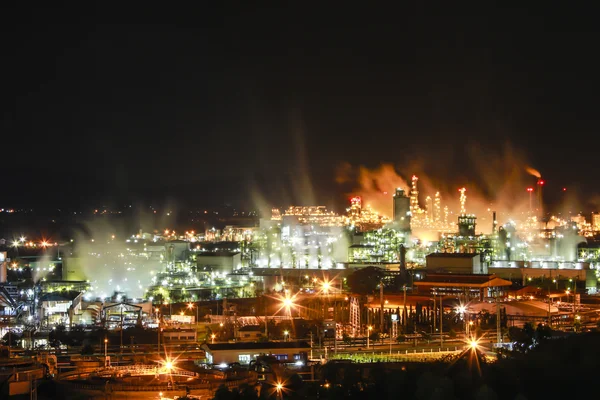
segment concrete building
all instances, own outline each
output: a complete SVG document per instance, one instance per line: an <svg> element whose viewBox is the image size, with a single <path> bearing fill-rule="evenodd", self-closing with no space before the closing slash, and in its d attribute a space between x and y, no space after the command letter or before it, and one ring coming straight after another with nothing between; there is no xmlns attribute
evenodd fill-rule
<svg viewBox="0 0 600 400"><path fill-rule="evenodd" d="M241 267L241 252L201 252L196 255L197 272L217 272L221 274L229 274Z"/></svg>
<svg viewBox="0 0 600 400"><path fill-rule="evenodd" d="M147 242L144 246L144 250L147 255L148 259L153 260L161 260L164 256L166 252L166 245L162 242Z"/></svg>
<svg viewBox="0 0 600 400"><path fill-rule="evenodd" d="M479 253L432 253L426 256L426 268L428 272L450 273L467 274L488 274L488 269L486 264L481 262L481 257Z"/></svg>
<svg viewBox="0 0 600 400"><path fill-rule="evenodd" d="M259 340L264 334L264 328L259 325L247 325L240 328L236 331L236 340L239 342L254 342Z"/></svg>
<svg viewBox="0 0 600 400"><path fill-rule="evenodd" d="M189 328L178 328L174 329L167 329L163 330L162 335L163 339L163 343L167 344L182 343L187 343L196 342L197 337L197 333L195 329Z"/></svg>
<svg viewBox="0 0 600 400"><path fill-rule="evenodd" d="M202 345L202 349L206 352L207 363L217 365L238 362L241 364L249 364L251 360L256 360L257 356L266 355L273 356L281 362L289 362L306 361L310 350L310 344L305 341L299 341L295 342L275 342L253 343L207 343Z"/></svg>

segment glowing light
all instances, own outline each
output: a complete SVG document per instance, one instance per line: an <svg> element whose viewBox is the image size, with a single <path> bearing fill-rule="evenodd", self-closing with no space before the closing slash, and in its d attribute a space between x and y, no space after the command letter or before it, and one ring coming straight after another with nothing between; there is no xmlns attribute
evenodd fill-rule
<svg viewBox="0 0 600 400"><path fill-rule="evenodd" d="M469 346L474 350L477 349L478 345L478 342L476 340L472 340L469 342Z"/></svg>
<svg viewBox="0 0 600 400"><path fill-rule="evenodd" d="M466 193L466 188L464 187L458 190L460 193L460 211L461 215L465 215L466 213L466 206L465 208L466 200L466 196L465 191Z"/></svg>

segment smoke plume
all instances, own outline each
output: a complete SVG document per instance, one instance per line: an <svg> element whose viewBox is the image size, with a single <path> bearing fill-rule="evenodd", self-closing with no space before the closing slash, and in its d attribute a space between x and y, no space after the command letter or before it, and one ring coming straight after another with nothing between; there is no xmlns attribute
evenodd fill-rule
<svg viewBox="0 0 600 400"><path fill-rule="evenodd" d="M442 210L446 205L449 210L449 223L455 223L460 209L458 188L466 187L466 212L478 216L477 232L490 233L492 226L492 212L497 211L497 220L501 224L511 220L517 222L525 220L529 214L529 195L525 188L532 184L528 174L540 176L539 172L529 166L523 154L508 144L498 150L482 152L478 146L474 145L466 149L469 166L468 171L458 171L442 179L427 173L427 161L409 162L403 164L383 163L375 168L347 163L340 165L336 179L338 183L354 182L354 189L347 195L361 195L365 203L371 204L376 211L388 216L392 216L392 198L395 188L399 187L410 191L411 177L415 174L418 178L419 203L421 208L425 208L427 195L434 198L436 192L440 192L442 200ZM454 165L448 165L447 169L451 171Z"/></svg>
<svg viewBox="0 0 600 400"><path fill-rule="evenodd" d="M528 173L535 177L539 179L541 179L541 173L535 169L528 166L526 166L525 169L527 172Z"/></svg>

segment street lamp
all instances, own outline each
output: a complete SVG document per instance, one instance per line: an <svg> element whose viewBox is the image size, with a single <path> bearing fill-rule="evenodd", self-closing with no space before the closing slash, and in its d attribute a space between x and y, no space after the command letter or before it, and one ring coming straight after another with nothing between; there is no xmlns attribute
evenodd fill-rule
<svg viewBox="0 0 600 400"><path fill-rule="evenodd" d="M282 397L282 392L284 387L282 383L281 382L277 382L276 387L277 396L280 400Z"/></svg>
<svg viewBox="0 0 600 400"><path fill-rule="evenodd" d="M289 335L289 331L286 330L283 332L285 341L288 341Z"/></svg>
<svg viewBox="0 0 600 400"><path fill-rule="evenodd" d="M217 335L213 334L211 335L212 343L213 344L214 344L214 340L216 336Z"/></svg>
<svg viewBox="0 0 600 400"><path fill-rule="evenodd" d="M369 349L370 343L370 335L373 328L372 326L368 326L367 331L367 349Z"/></svg>

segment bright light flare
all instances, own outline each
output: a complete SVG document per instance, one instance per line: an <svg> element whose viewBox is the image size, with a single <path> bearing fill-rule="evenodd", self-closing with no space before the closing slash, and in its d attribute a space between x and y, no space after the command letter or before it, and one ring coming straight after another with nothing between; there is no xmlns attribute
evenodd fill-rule
<svg viewBox="0 0 600 400"><path fill-rule="evenodd" d="M160 364L162 368L161 368L163 372L169 374L176 370L178 368L175 366L177 359L179 356L174 359L168 356L166 356L164 360L159 361Z"/></svg>
<svg viewBox="0 0 600 400"><path fill-rule="evenodd" d="M293 309L295 309L299 307L296 301L298 297L298 293L290 295L289 291L282 295L277 295L271 298L279 301L279 306L275 312L275 314L279 313L280 311L284 310L287 315L290 316Z"/></svg>

